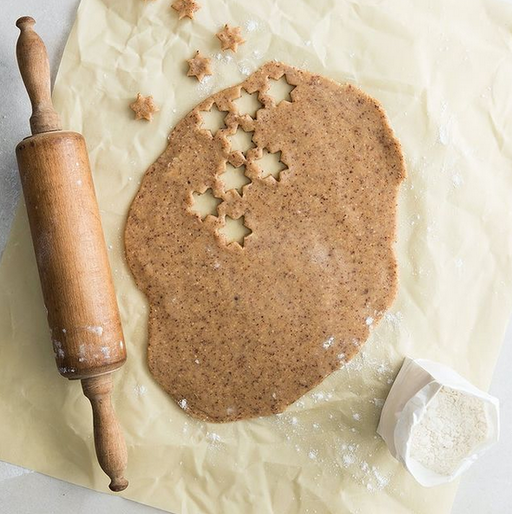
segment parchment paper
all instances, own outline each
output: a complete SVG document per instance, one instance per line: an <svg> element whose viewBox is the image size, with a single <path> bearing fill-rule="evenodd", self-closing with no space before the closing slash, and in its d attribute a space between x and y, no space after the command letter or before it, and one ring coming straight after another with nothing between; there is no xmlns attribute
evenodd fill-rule
<svg viewBox="0 0 512 514"><path fill-rule="evenodd" d="M88 143L129 353L128 363L117 375L114 401L130 447L127 497L177 513L449 513L456 485L424 490L390 455L375 431L382 402L405 355L437 360L453 367L479 387L487 388L512 305L510 287L512 280L512 9L497 1L457 0L388 1L282 0L237 1L203 0L195 21L178 21L167 0L84 0L65 52L54 94L65 127L84 133ZM263 62L273 58L341 80L355 83L382 102L403 145L410 174L400 194L397 254L400 268L400 291L392 310L373 333L362 354L280 416L224 425L200 423L188 417L155 385L145 365L147 305L143 296L136 290L123 260L122 233L127 211L143 173L166 146L166 136L181 117L212 92L239 82ZM95 462L90 408L78 385L60 378L55 367L25 214L21 205L0 269L0 459L105 492L108 481ZM213 56L216 74L202 85L185 76L185 61L198 49ZM225 23L242 26L246 42L237 55L221 54L214 33ZM134 122L128 106L138 92L152 94L162 109L153 123Z"/></svg>

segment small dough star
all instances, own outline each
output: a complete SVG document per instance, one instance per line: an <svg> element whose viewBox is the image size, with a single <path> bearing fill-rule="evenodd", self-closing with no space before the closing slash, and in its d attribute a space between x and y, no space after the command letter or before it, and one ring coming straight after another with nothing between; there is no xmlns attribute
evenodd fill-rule
<svg viewBox="0 0 512 514"><path fill-rule="evenodd" d="M216 37L220 40L221 44L221 48L223 51L229 49L236 52L239 45L244 43L245 41L242 36L240 27L230 27L227 23L223 29L216 34Z"/></svg>
<svg viewBox="0 0 512 514"><path fill-rule="evenodd" d="M198 50L193 58L187 60L189 67L188 71L187 76L194 76L199 80L197 81L202 81L204 77L208 75L212 75L212 72L210 64L210 59L202 56Z"/></svg>
<svg viewBox="0 0 512 514"><path fill-rule="evenodd" d="M135 113L135 120L145 119L152 122L153 114L159 111L159 109L154 103L152 96L145 97L138 92L136 101L129 106Z"/></svg>
<svg viewBox="0 0 512 514"><path fill-rule="evenodd" d="M175 0L172 4L172 8L178 12L179 18L180 20L185 17L192 19L194 18L194 13L200 9L200 5L194 0Z"/></svg>

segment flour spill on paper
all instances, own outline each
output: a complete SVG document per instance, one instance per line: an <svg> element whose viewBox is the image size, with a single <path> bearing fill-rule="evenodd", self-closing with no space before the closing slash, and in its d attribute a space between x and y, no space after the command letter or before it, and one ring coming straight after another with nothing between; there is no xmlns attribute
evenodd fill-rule
<svg viewBox="0 0 512 514"><path fill-rule="evenodd" d="M452 176L452 186L457 189L464 185L464 180L462 176L458 173L454 173Z"/></svg>
<svg viewBox="0 0 512 514"><path fill-rule="evenodd" d="M214 58L218 61L224 64L228 64L232 62L233 61L233 57L229 54L224 54L219 52L214 55Z"/></svg>
<svg viewBox="0 0 512 514"><path fill-rule="evenodd" d="M205 76L201 81L200 80L196 86L197 91L199 92L199 96L202 97L210 96L215 86L215 82L212 75L209 76Z"/></svg>
<svg viewBox="0 0 512 514"><path fill-rule="evenodd" d="M248 76L255 71L256 67L254 62L246 59L247 60L243 60L238 63L238 69L242 75L247 76Z"/></svg>
<svg viewBox="0 0 512 514"><path fill-rule="evenodd" d="M207 432L206 436L207 440L213 443L217 443L222 441L221 436L216 433L211 432Z"/></svg>
<svg viewBox="0 0 512 514"><path fill-rule="evenodd" d="M259 29L259 23L255 20L251 19L244 21L244 26L247 31L249 32L253 32Z"/></svg>
<svg viewBox="0 0 512 514"><path fill-rule="evenodd" d="M395 312L397 313L390 312L386 312L384 315L384 321L390 325L393 329L394 331L399 330L401 323L403 319L403 314L399 311Z"/></svg>
<svg viewBox="0 0 512 514"><path fill-rule="evenodd" d="M387 487L392 477L392 473L385 469L371 465L373 454L383 450L384 444L376 435L363 448L355 439L359 433L364 434L367 430L367 425L377 421L384 403L384 397L394 377L394 369L389 362L371 356L364 346L360 353L340 369L339 373L346 373L348 378L354 372L367 374L370 396L354 391L349 379L346 386L350 395L361 396L360 411L357 404L351 406L351 411L343 412L343 404L339 403L339 391L327 389L312 391L293 404L291 409L269 419L288 446L323 471L317 475L319 481L325 472L341 478L349 474L352 480L357 483L369 493L375 493ZM401 311L387 313L383 320L388 330L396 331L401 329L403 318ZM317 443L327 437L333 439L332 451L327 453L321 450ZM332 404L332 409L317 409L324 404ZM379 340L373 340L372 345L378 349Z"/></svg>
<svg viewBox="0 0 512 514"><path fill-rule="evenodd" d="M454 123L454 119L453 115L449 112L447 103L442 101L441 105L440 116L441 120L440 125L438 131L438 139L439 143L445 146L449 145L452 139L452 127Z"/></svg>
<svg viewBox="0 0 512 514"><path fill-rule="evenodd" d="M147 391L147 387L143 385L139 384L137 384L134 388L135 395L140 397L146 395Z"/></svg>

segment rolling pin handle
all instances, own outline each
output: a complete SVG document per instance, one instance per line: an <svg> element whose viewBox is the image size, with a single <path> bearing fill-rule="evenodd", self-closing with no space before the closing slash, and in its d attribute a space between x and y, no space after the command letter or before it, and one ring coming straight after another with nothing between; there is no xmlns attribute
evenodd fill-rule
<svg viewBox="0 0 512 514"><path fill-rule="evenodd" d="M111 478L110 489L115 492L123 491L128 485L128 481L123 477L127 464L127 450L125 441L111 402L111 395L113 388L112 374L108 374L82 379L82 386L84 394L90 401L93 412L94 438L96 452L100 465L106 474Z"/></svg>
<svg viewBox="0 0 512 514"><path fill-rule="evenodd" d="M36 134L60 130L62 129L60 118L53 106L51 98L51 81L49 61L45 45L33 28L35 22L33 18L26 16L19 19L16 23L21 32L17 43L16 52L19 68L32 105L32 115L30 119L32 134Z"/></svg>

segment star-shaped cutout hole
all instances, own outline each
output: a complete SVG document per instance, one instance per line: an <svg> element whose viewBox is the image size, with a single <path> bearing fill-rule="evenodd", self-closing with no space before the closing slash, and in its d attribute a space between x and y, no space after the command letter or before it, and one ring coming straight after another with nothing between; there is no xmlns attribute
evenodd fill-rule
<svg viewBox="0 0 512 514"><path fill-rule="evenodd" d="M240 27L230 27L227 23L223 29L216 34L216 36L220 41L222 51L231 50L236 53L239 45L243 44L245 41L242 36Z"/></svg>
<svg viewBox="0 0 512 514"><path fill-rule="evenodd" d="M130 104L130 108L134 111L136 120L144 119L151 122L153 118L153 114L159 111L154 102L152 96L145 97L138 92L136 101Z"/></svg>
<svg viewBox="0 0 512 514"><path fill-rule="evenodd" d="M187 76L195 76L198 81L202 81L205 76L212 75L211 64L210 59L202 56L198 50L193 58L187 60L189 67L187 74Z"/></svg>
<svg viewBox="0 0 512 514"><path fill-rule="evenodd" d="M284 101L292 102L291 93L296 87L291 85L287 82L285 74L278 80L271 80L269 89L267 90L267 94L273 98L276 106Z"/></svg>
<svg viewBox="0 0 512 514"><path fill-rule="evenodd" d="M247 132L242 129L242 127L238 126L236 133L228 138L230 143L231 148L231 152L239 151L245 154L248 150L254 146L252 139L253 132Z"/></svg>
<svg viewBox="0 0 512 514"><path fill-rule="evenodd" d="M193 192L193 199L194 203L191 209L195 212L200 215L201 220L204 220L208 215L217 216L217 211L218 205L223 201L220 199L215 197L211 188L209 188L203 193Z"/></svg>
<svg viewBox="0 0 512 514"><path fill-rule="evenodd" d="M227 112L221 111L217 108L216 104L213 104L210 111L201 111L200 115L202 119L201 126L202 129L207 130L213 135L220 129L225 127L224 120Z"/></svg>
<svg viewBox="0 0 512 514"><path fill-rule="evenodd" d="M262 106L258 98L258 93L257 91L251 94L250 94L243 89L242 88L240 97L234 101L236 107L240 116L247 115L253 118L255 118L257 112Z"/></svg>
<svg viewBox="0 0 512 514"><path fill-rule="evenodd" d="M229 163L227 163L225 171L221 174L220 178L224 186L225 191L236 189L241 195L243 187L252 182L245 174L246 166L241 166L236 168Z"/></svg>
<svg viewBox="0 0 512 514"><path fill-rule="evenodd" d="M200 9L200 5L196 1L192 0L175 0L172 4L172 8L177 11L180 20L185 17L192 19L194 18L194 13Z"/></svg>
<svg viewBox="0 0 512 514"><path fill-rule="evenodd" d="M271 176L276 180L279 181L281 172L288 168L281 160L281 152L271 153L264 149L262 157L257 161L257 165L261 171L261 177L264 178Z"/></svg>
<svg viewBox="0 0 512 514"><path fill-rule="evenodd" d="M228 244L234 242L238 243L239 245L243 247L245 242L245 238L249 236L252 232L249 228L245 226L245 220L244 215L237 219L234 219L226 215L225 220L225 225L218 231L225 237Z"/></svg>

